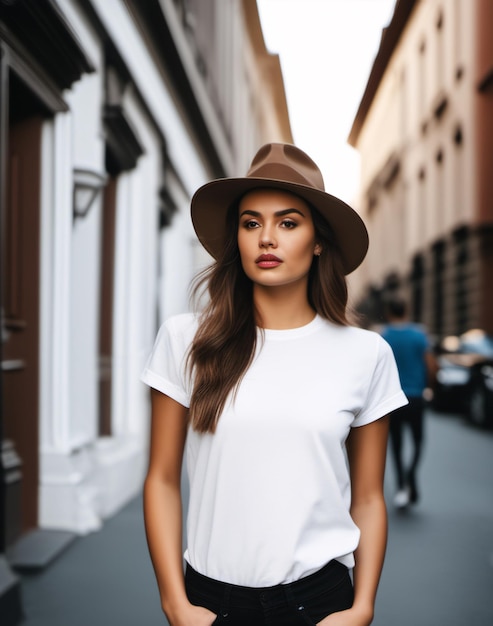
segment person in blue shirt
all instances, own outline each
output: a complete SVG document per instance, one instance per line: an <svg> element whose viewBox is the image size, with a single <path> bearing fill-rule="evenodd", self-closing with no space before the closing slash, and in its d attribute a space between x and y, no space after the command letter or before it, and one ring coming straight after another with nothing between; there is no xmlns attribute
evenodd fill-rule
<svg viewBox="0 0 493 626"><path fill-rule="evenodd" d="M425 401L424 396L425 388L433 386L436 369L436 365L427 334L421 325L409 321L406 302L401 298L393 298L386 303L386 315L388 322L382 329L382 336L390 345L393 351L399 372L401 386L410 403L392 413L390 421L390 445L396 473L397 489L394 499L394 504L399 510L417 502L419 498L417 483L417 470L422 451L424 434L423 430ZM409 428L412 438L412 452L410 463L406 466L403 451L403 441L405 427Z"/></svg>

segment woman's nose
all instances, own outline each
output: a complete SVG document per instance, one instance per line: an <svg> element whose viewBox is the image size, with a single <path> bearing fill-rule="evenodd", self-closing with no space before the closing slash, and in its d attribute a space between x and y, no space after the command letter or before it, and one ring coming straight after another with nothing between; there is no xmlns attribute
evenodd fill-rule
<svg viewBox="0 0 493 626"><path fill-rule="evenodd" d="M271 227L263 227L259 239L259 247L263 248L276 247L277 244L273 233Z"/></svg>

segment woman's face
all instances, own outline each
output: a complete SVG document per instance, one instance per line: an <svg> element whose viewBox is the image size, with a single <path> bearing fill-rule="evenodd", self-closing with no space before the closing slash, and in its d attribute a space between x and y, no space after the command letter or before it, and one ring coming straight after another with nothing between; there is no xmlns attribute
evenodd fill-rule
<svg viewBox="0 0 493 626"><path fill-rule="evenodd" d="M320 254L321 248L316 242L316 235L310 208L304 200L288 192L266 189L251 191L241 199L239 207L238 245L243 269L248 277L256 284L271 287L290 285L299 282L307 283L309 271L313 261L314 254Z"/></svg>

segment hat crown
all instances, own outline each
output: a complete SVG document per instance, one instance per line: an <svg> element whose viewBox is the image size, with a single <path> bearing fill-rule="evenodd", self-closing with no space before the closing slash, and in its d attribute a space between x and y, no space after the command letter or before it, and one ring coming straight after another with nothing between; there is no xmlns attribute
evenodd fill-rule
<svg viewBox="0 0 493 626"><path fill-rule="evenodd" d="M324 180L318 167L310 157L296 146L288 144L271 143L263 146L256 154L247 173L246 178L262 178L304 185L325 192Z"/></svg>

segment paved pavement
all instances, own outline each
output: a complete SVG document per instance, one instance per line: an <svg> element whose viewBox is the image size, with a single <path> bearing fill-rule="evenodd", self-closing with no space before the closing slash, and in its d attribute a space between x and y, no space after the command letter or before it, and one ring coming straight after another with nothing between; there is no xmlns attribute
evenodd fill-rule
<svg viewBox="0 0 493 626"><path fill-rule="evenodd" d="M493 434L473 429L458 417L438 415L429 412L427 416L426 444L421 472L422 502L405 514L395 512L389 504L390 530L387 557L378 597L374 626L491 626L493 622ZM40 573L22 575L23 600L26 618L21 626L165 626L167 622L160 612L157 590L147 552L139 496L106 524L102 531L79 538L68 547L51 566ZM386 483L386 493L390 504L393 493L392 467L389 462Z"/></svg>
<svg viewBox="0 0 493 626"><path fill-rule="evenodd" d="M432 415L428 415L426 445L421 473L422 502L405 515L396 513L389 505L390 529L387 556L378 597L375 626L493 626L493 433L480 431L468 425L459 417ZM390 462L387 483L390 503L393 484Z"/></svg>

